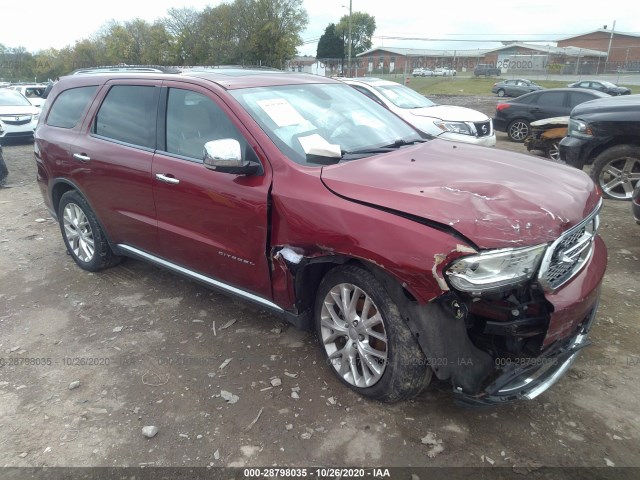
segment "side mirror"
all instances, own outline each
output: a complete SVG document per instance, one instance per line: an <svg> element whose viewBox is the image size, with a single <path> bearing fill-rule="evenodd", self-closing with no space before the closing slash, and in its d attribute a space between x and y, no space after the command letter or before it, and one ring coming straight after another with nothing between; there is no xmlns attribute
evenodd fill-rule
<svg viewBox="0 0 640 480"><path fill-rule="evenodd" d="M252 175L259 171L260 165L254 162L247 161L243 161L240 143L234 139L222 139L205 143L203 163L206 168L219 172L240 175Z"/></svg>

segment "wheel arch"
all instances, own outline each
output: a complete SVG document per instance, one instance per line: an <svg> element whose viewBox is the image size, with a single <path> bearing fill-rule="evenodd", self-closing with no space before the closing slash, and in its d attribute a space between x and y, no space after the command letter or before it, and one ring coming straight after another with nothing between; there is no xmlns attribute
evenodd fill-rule
<svg viewBox="0 0 640 480"><path fill-rule="evenodd" d="M615 137L608 141L599 145L592 150L589 155L585 164L592 164L596 158L607 150L611 148L623 145L630 145L640 147L640 138L632 136L627 135L623 136Z"/></svg>
<svg viewBox="0 0 640 480"><path fill-rule="evenodd" d="M321 254L314 256L303 256L295 261L286 258L281 252L288 247L284 247L278 250L272 257L274 261L274 289L278 288L279 283L276 272L282 272L288 277L291 299L295 307L295 314L302 320L295 323L302 328L310 328L312 324L313 313L316 297L321 281L332 269L344 265L353 265L361 267L373 275L383 286L396 303L411 301L416 301L416 297L400 279L376 264L365 259L341 254Z"/></svg>
<svg viewBox="0 0 640 480"><path fill-rule="evenodd" d="M65 178L58 178L53 181L50 193L52 208L57 217L61 199L64 194L70 191L75 191L85 200L91 209L110 247L116 255L123 255L123 253L119 251L116 244L112 241L109 233L106 229L91 201L87 197L75 183Z"/></svg>

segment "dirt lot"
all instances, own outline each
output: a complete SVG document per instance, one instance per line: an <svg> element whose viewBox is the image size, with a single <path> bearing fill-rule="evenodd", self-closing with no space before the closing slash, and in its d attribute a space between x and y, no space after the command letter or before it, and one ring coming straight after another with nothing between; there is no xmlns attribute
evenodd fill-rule
<svg viewBox="0 0 640 480"><path fill-rule="evenodd" d="M0 189L0 353L4 366L0 366L0 466L231 466L257 465L446 466L507 466L524 475L539 466L640 466L638 399L640 395L640 370L638 296L640 289L640 227L633 222L628 203L605 201L601 231L609 250L609 267L604 283L599 317L591 334L593 345L585 350L568 375L549 391L532 402L485 410L464 409L453 405L449 386L438 383L416 400L391 406L365 400L343 387L325 364L313 334L298 331L269 314L144 263L129 259L117 267L94 275L83 271L66 255L57 225L49 216L37 187L31 143L5 146L12 188ZM492 113L497 99L452 97L447 100ZM498 148L523 151L500 133ZM141 435L142 426L157 426L160 432L150 440ZM221 398L222 389L238 397L236 404ZM420 441L431 433L438 448ZM79 388L69 389L73 381L80 381ZM276 377L282 384L271 386Z"/></svg>

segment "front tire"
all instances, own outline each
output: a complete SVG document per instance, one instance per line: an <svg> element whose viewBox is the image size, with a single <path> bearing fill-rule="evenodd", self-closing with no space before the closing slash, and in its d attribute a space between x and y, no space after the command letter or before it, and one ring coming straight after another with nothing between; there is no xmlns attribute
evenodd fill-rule
<svg viewBox="0 0 640 480"><path fill-rule="evenodd" d="M505 95L505 90L503 89L499 89L497 92L498 97L504 97Z"/></svg>
<svg viewBox="0 0 640 480"><path fill-rule="evenodd" d="M606 150L596 157L593 163L590 175L593 180L599 185L605 198L617 200L630 200L635 186L640 182L640 147L633 145L617 145Z"/></svg>
<svg viewBox="0 0 640 480"><path fill-rule="evenodd" d="M88 203L77 191L67 191L62 197L58 207L58 218L63 239L69 253L77 264L85 270L95 272L119 263L121 257L116 256L111 249L95 215Z"/></svg>
<svg viewBox="0 0 640 480"><path fill-rule="evenodd" d="M508 136L511 141L516 142L522 143L529 134L530 130L529 122L522 119L518 119L511 122L507 128L507 132Z"/></svg>
<svg viewBox="0 0 640 480"><path fill-rule="evenodd" d="M420 393L430 383L432 371L426 364L424 354L400 314L397 306L384 288L369 271L357 266L348 265L337 267L328 272L320 284L316 297L315 314L316 331L327 360L340 381L364 396L384 402L394 402L410 398Z"/></svg>

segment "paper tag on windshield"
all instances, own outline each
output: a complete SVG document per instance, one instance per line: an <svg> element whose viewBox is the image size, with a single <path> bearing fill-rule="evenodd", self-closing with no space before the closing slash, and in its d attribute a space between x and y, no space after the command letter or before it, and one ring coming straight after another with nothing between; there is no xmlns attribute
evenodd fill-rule
<svg viewBox="0 0 640 480"><path fill-rule="evenodd" d="M305 120L286 99L278 98L277 99L261 100L257 101L258 105L263 109L276 124L279 127L283 127L302 124Z"/></svg>
<svg viewBox="0 0 640 480"><path fill-rule="evenodd" d="M297 137L306 154L334 158L341 158L342 155L340 145L331 144L321 136L317 134L313 134L305 137Z"/></svg>

